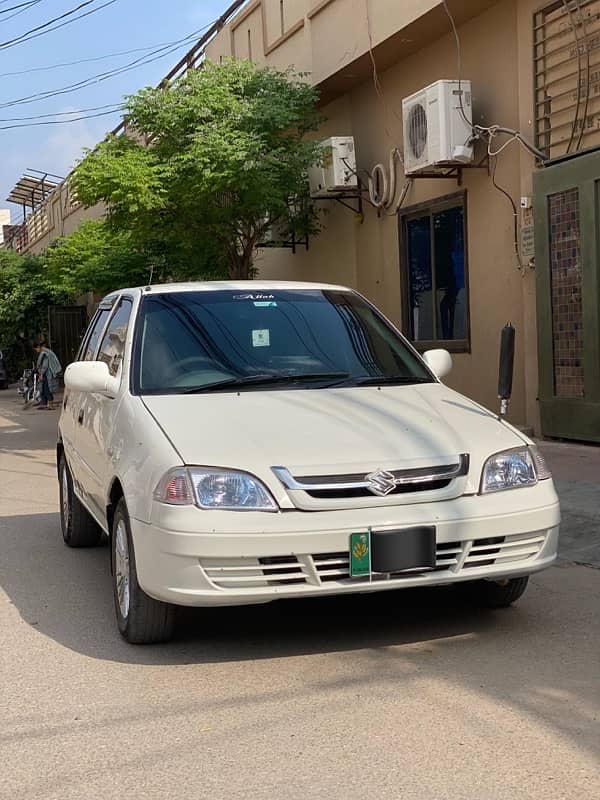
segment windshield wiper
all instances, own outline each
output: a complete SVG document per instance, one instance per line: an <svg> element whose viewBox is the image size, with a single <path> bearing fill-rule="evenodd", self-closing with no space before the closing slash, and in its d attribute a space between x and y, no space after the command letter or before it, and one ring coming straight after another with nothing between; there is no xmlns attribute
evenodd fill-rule
<svg viewBox="0 0 600 800"><path fill-rule="evenodd" d="M312 373L288 375L273 373L260 374L248 376L234 377L201 386L196 386L183 390L182 394L190 394L208 392L237 387L300 383L306 381L337 380L350 378L350 374L346 372L332 372L328 373Z"/></svg>
<svg viewBox="0 0 600 800"><path fill-rule="evenodd" d="M354 379L355 385L364 386L395 385L405 385L429 383L434 381L428 377L404 376L380 376L378 377L367 377Z"/></svg>

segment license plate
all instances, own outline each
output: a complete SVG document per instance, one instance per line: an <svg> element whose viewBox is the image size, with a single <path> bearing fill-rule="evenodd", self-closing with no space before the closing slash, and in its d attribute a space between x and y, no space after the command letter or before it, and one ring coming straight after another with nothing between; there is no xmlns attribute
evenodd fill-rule
<svg viewBox="0 0 600 800"><path fill-rule="evenodd" d="M436 532L434 526L417 526L417 527L388 531L370 531L350 534L350 577L370 577L374 574L384 574L408 572L418 573L433 570L436 565Z"/></svg>
<svg viewBox="0 0 600 800"><path fill-rule="evenodd" d="M370 532L364 533L352 533L350 536L350 577L370 576L371 572L371 551Z"/></svg>

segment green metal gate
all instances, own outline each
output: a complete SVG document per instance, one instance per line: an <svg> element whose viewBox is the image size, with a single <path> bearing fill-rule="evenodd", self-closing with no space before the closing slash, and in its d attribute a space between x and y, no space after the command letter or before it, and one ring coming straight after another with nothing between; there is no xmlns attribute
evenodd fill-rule
<svg viewBox="0 0 600 800"><path fill-rule="evenodd" d="M545 436L600 442L600 244L599 239L600 217L600 153L595 152L573 158L538 171L534 176L534 208L537 290L538 351L539 355L539 395L542 431Z"/></svg>

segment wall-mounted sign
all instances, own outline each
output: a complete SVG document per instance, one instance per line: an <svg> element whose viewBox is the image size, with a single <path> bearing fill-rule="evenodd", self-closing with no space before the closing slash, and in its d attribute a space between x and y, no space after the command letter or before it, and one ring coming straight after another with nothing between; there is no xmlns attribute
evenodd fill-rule
<svg viewBox="0 0 600 800"><path fill-rule="evenodd" d="M528 261L534 258L535 254L534 232L534 228L532 224L526 225L521 228L521 256L523 260Z"/></svg>

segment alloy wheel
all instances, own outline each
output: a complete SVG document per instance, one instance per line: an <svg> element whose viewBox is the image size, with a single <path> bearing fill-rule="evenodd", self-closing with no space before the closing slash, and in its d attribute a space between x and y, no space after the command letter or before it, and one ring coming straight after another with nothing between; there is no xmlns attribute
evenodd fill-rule
<svg viewBox="0 0 600 800"><path fill-rule="evenodd" d="M129 613L130 597L130 573L128 540L126 527L123 519L119 519L116 530L115 537L115 563L114 567L118 601L121 614L123 619L127 619Z"/></svg>

